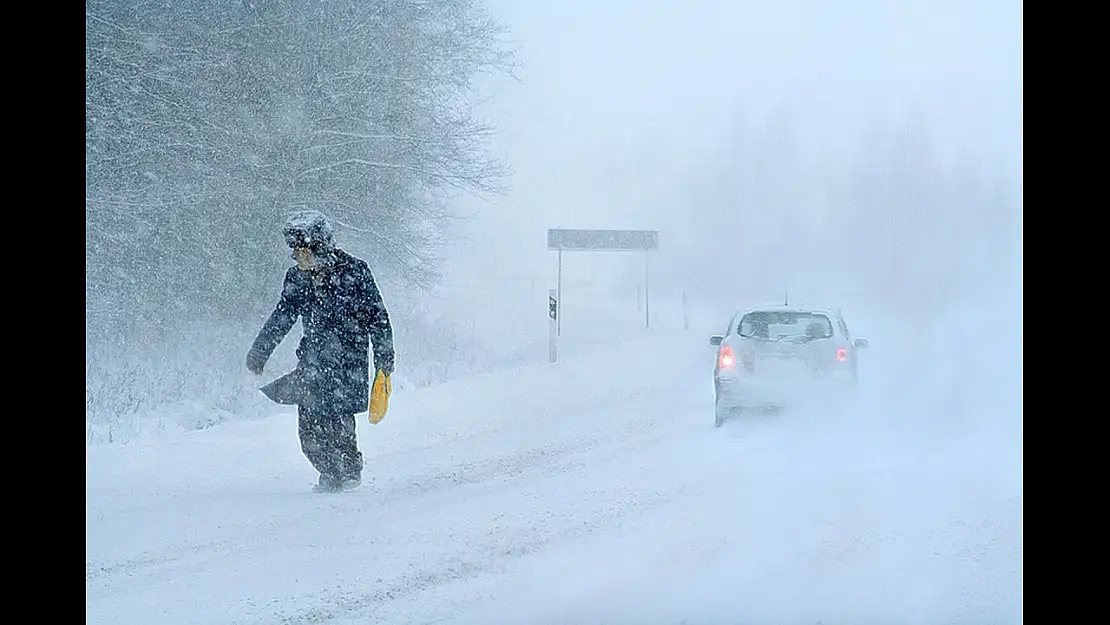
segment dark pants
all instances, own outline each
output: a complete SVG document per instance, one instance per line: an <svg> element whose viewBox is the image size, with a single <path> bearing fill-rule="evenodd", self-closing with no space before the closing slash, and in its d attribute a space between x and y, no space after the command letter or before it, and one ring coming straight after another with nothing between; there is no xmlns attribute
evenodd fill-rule
<svg viewBox="0 0 1110 625"><path fill-rule="evenodd" d="M304 454L313 466L321 475L334 480L341 480L360 476L363 466L363 458L358 446L355 414L344 415L324 414L305 406L298 406L299 422L298 432L302 450Z"/></svg>

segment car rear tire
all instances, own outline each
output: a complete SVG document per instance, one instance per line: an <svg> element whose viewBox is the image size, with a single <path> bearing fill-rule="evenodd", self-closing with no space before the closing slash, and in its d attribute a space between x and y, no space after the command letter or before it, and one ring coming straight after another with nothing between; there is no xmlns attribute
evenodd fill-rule
<svg viewBox="0 0 1110 625"><path fill-rule="evenodd" d="M739 413L741 409L727 407L715 406L715 427L719 428L732 416Z"/></svg>

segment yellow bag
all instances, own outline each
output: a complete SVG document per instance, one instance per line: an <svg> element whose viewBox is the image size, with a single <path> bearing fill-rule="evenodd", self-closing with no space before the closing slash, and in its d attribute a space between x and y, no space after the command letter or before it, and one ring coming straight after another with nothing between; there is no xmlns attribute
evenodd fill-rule
<svg viewBox="0 0 1110 625"><path fill-rule="evenodd" d="M391 391L391 379L389 375L384 374L382 370L377 370L374 380L371 387L369 402L369 420L371 424L377 424L383 420L388 409L388 404Z"/></svg>

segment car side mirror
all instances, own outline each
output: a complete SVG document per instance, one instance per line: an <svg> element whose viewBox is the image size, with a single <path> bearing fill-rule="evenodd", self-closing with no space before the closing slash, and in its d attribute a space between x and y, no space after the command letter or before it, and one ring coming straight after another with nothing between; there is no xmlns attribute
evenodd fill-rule
<svg viewBox="0 0 1110 625"><path fill-rule="evenodd" d="M866 338L858 338L854 340L853 345L857 348L863 349L868 347L869 344Z"/></svg>
<svg viewBox="0 0 1110 625"><path fill-rule="evenodd" d="M709 338L709 344L712 346L719 346L723 341L724 337L720 335L714 335Z"/></svg>

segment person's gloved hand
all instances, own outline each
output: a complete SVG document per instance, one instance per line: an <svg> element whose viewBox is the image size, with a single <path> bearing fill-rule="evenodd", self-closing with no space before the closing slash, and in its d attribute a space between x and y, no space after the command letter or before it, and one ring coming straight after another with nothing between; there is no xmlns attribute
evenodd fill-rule
<svg viewBox="0 0 1110 625"><path fill-rule="evenodd" d="M249 371L257 375L261 375L263 372L266 359L252 349L248 352L246 360L246 366Z"/></svg>
<svg viewBox="0 0 1110 625"><path fill-rule="evenodd" d="M378 369L376 373L371 387L369 401L369 420L371 424L377 424L383 420L388 409L388 404L391 391L391 376Z"/></svg>

